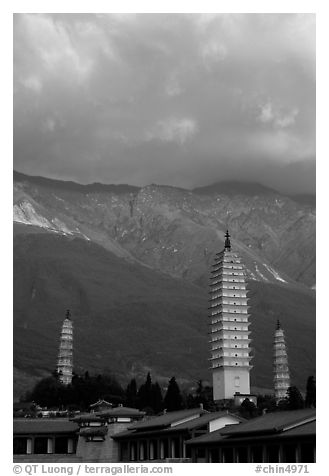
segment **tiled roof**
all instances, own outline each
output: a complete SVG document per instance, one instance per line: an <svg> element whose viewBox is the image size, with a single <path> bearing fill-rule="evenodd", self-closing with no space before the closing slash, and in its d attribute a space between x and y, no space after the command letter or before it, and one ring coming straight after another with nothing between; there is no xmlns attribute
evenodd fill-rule
<svg viewBox="0 0 329 476"><path fill-rule="evenodd" d="M164 428L174 423L189 417L205 414L205 413L210 413L199 408L194 408L196 409L180 410L181 411L168 412L162 415L150 418L149 420L137 423L129 427L129 429L133 429L137 431L150 429L155 428Z"/></svg>
<svg viewBox="0 0 329 476"><path fill-rule="evenodd" d="M66 419L56 418L57 419L39 418L32 419L26 418L22 419L13 419L13 431L14 435L31 434L68 433L72 433L76 432L79 428L77 424Z"/></svg>
<svg viewBox="0 0 329 476"><path fill-rule="evenodd" d="M288 427L293 424L297 424L304 421L307 421L316 417L316 413L314 409L302 409L304 410L286 411L268 413L259 417L251 419L242 425L229 427L222 430L222 435L231 435L233 436L238 433L239 435L243 434L266 433L271 433L276 432Z"/></svg>
<svg viewBox="0 0 329 476"><path fill-rule="evenodd" d="M79 414L72 418L70 420L77 423L92 422L98 422L102 421L102 418L96 413L82 413L84 414Z"/></svg>
<svg viewBox="0 0 329 476"><path fill-rule="evenodd" d="M105 426L100 426L102 427L89 427L81 428L79 433L81 437L82 436L86 437L93 436L104 436L107 434L108 430L109 429Z"/></svg>
<svg viewBox="0 0 329 476"><path fill-rule="evenodd" d="M295 411L273 412L237 425L230 425L226 427L190 440L187 444L212 443L228 441L234 441L239 438L253 437L253 438L265 436L276 437L289 437L315 434L315 410L299 410ZM293 428L287 430L291 425L298 425Z"/></svg>
<svg viewBox="0 0 329 476"><path fill-rule="evenodd" d="M177 431L193 429L207 424L211 421L224 417L230 416L235 418L238 422L245 422L246 420L238 415L232 414L225 411L221 411L217 412L207 413L202 415L198 418L188 421L167 429L165 430Z"/></svg>
<svg viewBox="0 0 329 476"><path fill-rule="evenodd" d="M316 433L316 420L309 422L296 427L289 430L283 431L285 432L280 433L280 437L304 436L311 435L315 435Z"/></svg>
<svg viewBox="0 0 329 476"><path fill-rule="evenodd" d="M112 407L113 405L112 403L108 402L107 401L102 399L103 400L98 400L98 401L94 403L89 406L91 408L99 406L105 406Z"/></svg>
<svg viewBox="0 0 329 476"><path fill-rule="evenodd" d="M113 436L114 439L119 438L117 439L139 436L145 436L151 434L156 431L163 433L161 434L172 432L186 431L203 426L216 419L223 417L232 416L238 421L244 422L245 419L233 414L224 411L208 413L208 412L202 414L198 417L171 427L170 424L160 426L156 421L154 424L154 420L158 420L160 417L153 418L150 422L153 422L152 426L143 424L148 422L143 422L129 427L128 430L118 433ZM183 420L182 412L175 412L176 416L175 421ZM176 418L178 413L180 413L180 417ZM198 409L197 416L200 412L200 409ZM185 417L188 418L188 417L185 413ZM192 416L196 414L193 412Z"/></svg>
<svg viewBox="0 0 329 476"><path fill-rule="evenodd" d="M218 442L227 439L221 435L221 433L223 429L220 429L192 439L187 441L186 444L190 444L195 445L206 443Z"/></svg>
<svg viewBox="0 0 329 476"><path fill-rule="evenodd" d="M96 415L104 417L109 417L113 416L122 417L126 416L133 417L133 416L140 417L144 416L146 413L135 408L125 407L123 406L119 407L121 406L107 410L96 412Z"/></svg>
<svg viewBox="0 0 329 476"><path fill-rule="evenodd" d="M133 431L128 430L124 430L124 431L117 433L113 434L111 437L116 440L117 439L123 439L127 437L130 437L137 434ZM142 432L138 433L138 435L142 435L147 434L147 430L146 432Z"/></svg>

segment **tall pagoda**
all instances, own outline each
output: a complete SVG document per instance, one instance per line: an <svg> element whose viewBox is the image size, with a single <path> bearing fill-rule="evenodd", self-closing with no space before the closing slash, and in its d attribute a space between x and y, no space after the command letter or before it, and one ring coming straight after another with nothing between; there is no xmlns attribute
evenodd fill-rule
<svg viewBox="0 0 329 476"><path fill-rule="evenodd" d="M66 385L71 384L72 380L73 364L73 324L71 319L71 315L68 309L62 326L61 332L60 341L57 364L57 371L61 382Z"/></svg>
<svg viewBox="0 0 329 476"><path fill-rule="evenodd" d="M280 321L278 319L274 339L274 360L273 364L274 378L274 385L275 397L277 402L283 399L287 396L287 391L290 386L290 376L288 364L288 360L284 331L281 327Z"/></svg>
<svg viewBox="0 0 329 476"><path fill-rule="evenodd" d="M215 401L231 399L237 394L249 396L250 392L250 376L251 364L249 330L247 296L247 289L245 272L241 259L237 253L231 250L230 233L226 231L224 250L216 254L211 277L210 306L210 328L211 364L213 379L213 397Z"/></svg>

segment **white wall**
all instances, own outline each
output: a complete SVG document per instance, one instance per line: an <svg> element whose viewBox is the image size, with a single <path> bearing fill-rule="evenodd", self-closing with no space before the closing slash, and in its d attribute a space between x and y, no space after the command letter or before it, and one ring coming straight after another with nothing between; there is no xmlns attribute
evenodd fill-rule
<svg viewBox="0 0 329 476"><path fill-rule="evenodd" d="M244 369L244 368L240 366L236 368L220 368L213 370L213 395L214 401L225 399L232 399L235 393L239 392L242 394L250 394L250 385L249 368ZM240 385L236 387L236 377L239 377L239 381Z"/></svg>
<svg viewBox="0 0 329 476"><path fill-rule="evenodd" d="M239 420L233 416L227 415L228 416L224 416L212 421L209 424L209 431L212 432L216 430L220 429L226 426L227 425L234 424L238 424L239 422Z"/></svg>

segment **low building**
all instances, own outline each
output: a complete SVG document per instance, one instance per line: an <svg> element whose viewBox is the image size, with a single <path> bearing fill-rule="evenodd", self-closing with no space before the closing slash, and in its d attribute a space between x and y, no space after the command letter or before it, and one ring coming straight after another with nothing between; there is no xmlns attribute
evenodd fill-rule
<svg viewBox="0 0 329 476"><path fill-rule="evenodd" d="M15 418L13 424L13 434L14 432L13 444L14 462L38 462L42 461L49 462L69 462L75 459L78 440L79 428L77 424L66 419L58 418L54 419L44 418Z"/></svg>
<svg viewBox="0 0 329 476"><path fill-rule="evenodd" d="M115 434L126 430L129 425L144 418L145 413L137 409L119 406L108 410L104 412L79 414L71 419L55 418L33 418L14 419L14 462L76 462L80 461L93 462L119 462L119 445L111 437Z"/></svg>
<svg viewBox="0 0 329 476"><path fill-rule="evenodd" d="M253 419L239 425L230 426L193 439L185 443L191 454L192 462L240 463L310 463L315 462L316 420L316 414L314 409L299 410L269 413Z"/></svg>
<svg viewBox="0 0 329 476"><path fill-rule="evenodd" d="M132 408L121 406L118 407L103 411L80 416L80 423L76 420L79 424L80 428L79 437L77 448L77 456L84 461L93 462L119 462L119 444L111 437L128 429L126 428L145 417L145 412Z"/></svg>
<svg viewBox="0 0 329 476"><path fill-rule="evenodd" d="M125 432L115 434L111 437L119 444L119 461L123 462L130 461L189 461L190 455L190 451L186 447L185 442L190 439L200 435L207 434L225 426L237 424L245 420L236 415L231 414L226 411L209 413L201 408L191 409L165 413L164 414L130 426Z"/></svg>

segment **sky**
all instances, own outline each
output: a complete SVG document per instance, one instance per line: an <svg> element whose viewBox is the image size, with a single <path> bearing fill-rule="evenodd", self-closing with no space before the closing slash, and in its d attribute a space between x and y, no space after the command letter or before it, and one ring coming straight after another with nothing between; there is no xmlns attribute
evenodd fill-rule
<svg viewBox="0 0 329 476"><path fill-rule="evenodd" d="M125 183L141 186L154 183L190 188L225 180L254 181L291 193L315 193L315 14L49 14L14 14L14 168L24 173L81 182Z"/></svg>

